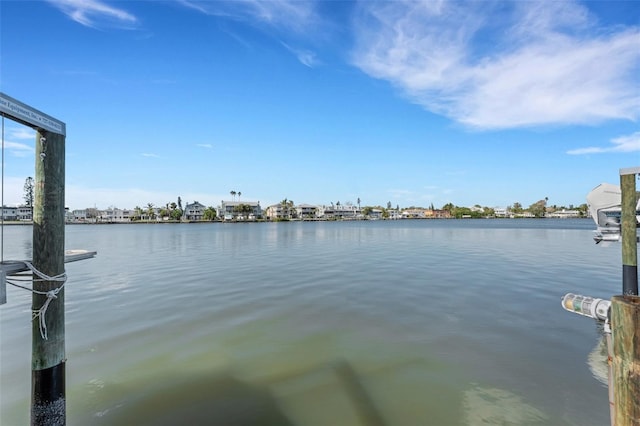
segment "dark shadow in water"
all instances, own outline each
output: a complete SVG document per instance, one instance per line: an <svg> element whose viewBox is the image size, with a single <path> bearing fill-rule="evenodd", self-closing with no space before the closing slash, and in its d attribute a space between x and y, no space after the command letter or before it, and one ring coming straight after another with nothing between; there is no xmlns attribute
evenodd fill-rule
<svg viewBox="0 0 640 426"><path fill-rule="evenodd" d="M385 423L378 409L374 404L368 393L359 379L354 369L348 362L342 360L332 363L333 368L344 386L363 424L367 426L385 426Z"/></svg>
<svg viewBox="0 0 640 426"><path fill-rule="evenodd" d="M134 425L138 426L201 425L244 426L294 426L293 422L286 417L269 391L268 386L252 384L238 380L227 372L208 376L164 378L160 382L152 380L131 388L111 389L110 394L116 396L107 404L111 408L99 411L89 423L95 425ZM386 423L350 363L345 360L336 360L307 370L303 372L291 373L275 381L289 380L303 377L316 371L334 374L338 379L338 387L343 389L362 426L385 426Z"/></svg>
<svg viewBox="0 0 640 426"><path fill-rule="evenodd" d="M327 373L332 375L338 379L337 385L345 392L348 399L348 404L352 406L360 422L360 426L387 426L379 409L374 403L361 380L357 374L351 363L344 359L336 359L336 360L305 369L304 371L291 372L272 377L268 380L271 383L285 382L290 380L303 379L317 373ZM335 424L340 424L338 419Z"/></svg>
<svg viewBox="0 0 640 426"><path fill-rule="evenodd" d="M250 385L226 374L212 377L201 377L190 380L177 380L155 388L133 390L127 389L125 394L127 398L96 420L92 424L111 425L163 426L184 425L257 426L294 426L281 411L273 398L266 389Z"/></svg>

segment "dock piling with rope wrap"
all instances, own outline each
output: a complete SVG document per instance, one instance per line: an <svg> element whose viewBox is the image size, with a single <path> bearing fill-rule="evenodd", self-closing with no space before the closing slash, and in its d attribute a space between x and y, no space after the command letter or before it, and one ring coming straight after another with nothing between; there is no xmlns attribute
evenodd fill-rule
<svg viewBox="0 0 640 426"><path fill-rule="evenodd" d="M32 292L32 370L31 425L62 426L66 425L65 364L65 331L64 286L67 278L64 265L65 261L65 147L66 127L64 123L0 92L0 114L3 120L3 171L4 167L4 121L5 117L36 130L35 153L35 186L34 190L32 262L19 261L1 262L2 293L0 299L6 300L6 284L11 276L28 269L32 274L31 289L18 285ZM82 259L89 253L92 258L96 252L86 252Z"/></svg>

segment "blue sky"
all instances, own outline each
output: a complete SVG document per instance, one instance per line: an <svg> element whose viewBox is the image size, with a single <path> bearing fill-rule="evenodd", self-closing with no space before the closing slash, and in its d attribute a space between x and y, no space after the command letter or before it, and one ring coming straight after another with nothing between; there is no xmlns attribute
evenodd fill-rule
<svg viewBox="0 0 640 426"><path fill-rule="evenodd" d="M263 208L286 198L298 203L319 204L358 202L364 205L441 206L449 202L459 206L508 206L518 202L526 207L547 196L551 205L583 204L587 193L600 182L619 183L619 169L640 166L640 1L403 2L281 1L146 1L56 0L0 2L0 91L66 123L66 205L72 209L163 205L181 199L213 206L231 198L230 190L242 192L241 200L260 201ZM34 175L34 131L5 119L4 201L8 206L22 202L25 177Z"/></svg>

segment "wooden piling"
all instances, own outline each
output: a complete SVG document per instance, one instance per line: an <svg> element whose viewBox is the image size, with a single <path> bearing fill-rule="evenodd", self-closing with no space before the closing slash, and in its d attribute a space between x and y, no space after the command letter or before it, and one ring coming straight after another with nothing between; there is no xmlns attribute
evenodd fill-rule
<svg viewBox="0 0 640 426"><path fill-rule="evenodd" d="M39 130L36 135L35 184L33 214L33 267L51 278L64 273L65 177L65 135ZM66 425L65 368L65 331L64 288L49 303L45 315L47 335L45 340L41 335L40 322L34 319L32 326L32 386L31 425ZM34 274L33 289L40 292L48 292L59 288L63 283L59 281L42 281ZM32 310L39 311L47 301L47 296L34 293L32 299Z"/></svg>
<svg viewBox="0 0 640 426"><path fill-rule="evenodd" d="M640 426L640 298L638 294L637 255L637 240L636 195L635 183L636 175L640 173L640 168L620 169L621 195L621 227L623 278L623 295L611 298L611 318L610 322L613 344L613 375L615 418L615 426Z"/></svg>
<svg viewBox="0 0 640 426"><path fill-rule="evenodd" d="M611 324L613 340L613 362L615 410L616 426L640 426L640 297L628 295L626 296L614 296L611 300Z"/></svg>
<svg viewBox="0 0 640 426"><path fill-rule="evenodd" d="M622 251L623 279L623 295L638 295L637 253L637 235L636 204L636 191L635 180L640 168L634 169L623 169L620 171L621 193L621 229Z"/></svg>

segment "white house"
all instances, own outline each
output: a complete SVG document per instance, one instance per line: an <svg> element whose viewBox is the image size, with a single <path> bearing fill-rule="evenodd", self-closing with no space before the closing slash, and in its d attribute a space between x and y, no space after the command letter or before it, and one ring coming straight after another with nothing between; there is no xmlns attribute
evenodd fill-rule
<svg viewBox="0 0 640 426"><path fill-rule="evenodd" d="M2 206L2 218L3 220L14 221L18 219L17 214L17 207Z"/></svg>
<svg viewBox="0 0 640 426"><path fill-rule="evenodd" d="M290 217L290 213L288 211L281 203L279 203L269 206L265 210L265 214L268 219L272 220L276 220L287 219Z"/></svg>
<svg viewBox="0 0 640 426"><path fill-rule="evenodd" d="M110 207L105 210L100 212L100 218L102 221L113 222L130 222L133 215L132 211L128 209L119 209L114 207Z"/></svg>
<svg viewBox="0 0 640 426"><path fill-rule="evenodd" d="M495 207L494 210L494 215L497 217L507 217L511 214L509 212L506 208L502 207Z"/></svg>
<svg viewBox="0 0 640 426"><path fill-rule="evenodd" d="M22 205L17 207L5 206L2 207L2 216L3 220L12 221L30 221L33 219L32 212L32 207Z"/></svg>
<svg viewBox="0 0 640 426"><path fill-rule="evenodd" d="M254 220L262 216L262 210L259 202L249 201L222 201L220 206L218 209L218 216L224 220Z"/></svg>
<svg viewBox="0 0 640 426"><path fill-rule="evenodd" d="M20 205L22 206L18 206L17 211L17 219L21 221L32 221L33 219L33 210L32 206Z"/></svg>
<svg viewBox="0 0 640 426"><path fill-rule="evenodd" d="M316 216L329 219L353 219L360 215L360 211L357 206L351 205L333 205L329 206L324 205L320 206L317 206L316 212Z"/></svg>
<svg viewBox="0 0 640 426"><path fill-rule="evenodd" d="M301 219L309 218L313 218L316 216L317 206L305 204L301 204L294 207L298 218L303 218Z"/></svg>
<svg viewBox="0 0 640 426"><path fill-rule="evenodd" d="M576 210L569 210L563 209L551 213L547 213L545 217L552 218L579 218L580 216L580 211Z"/></svg>

